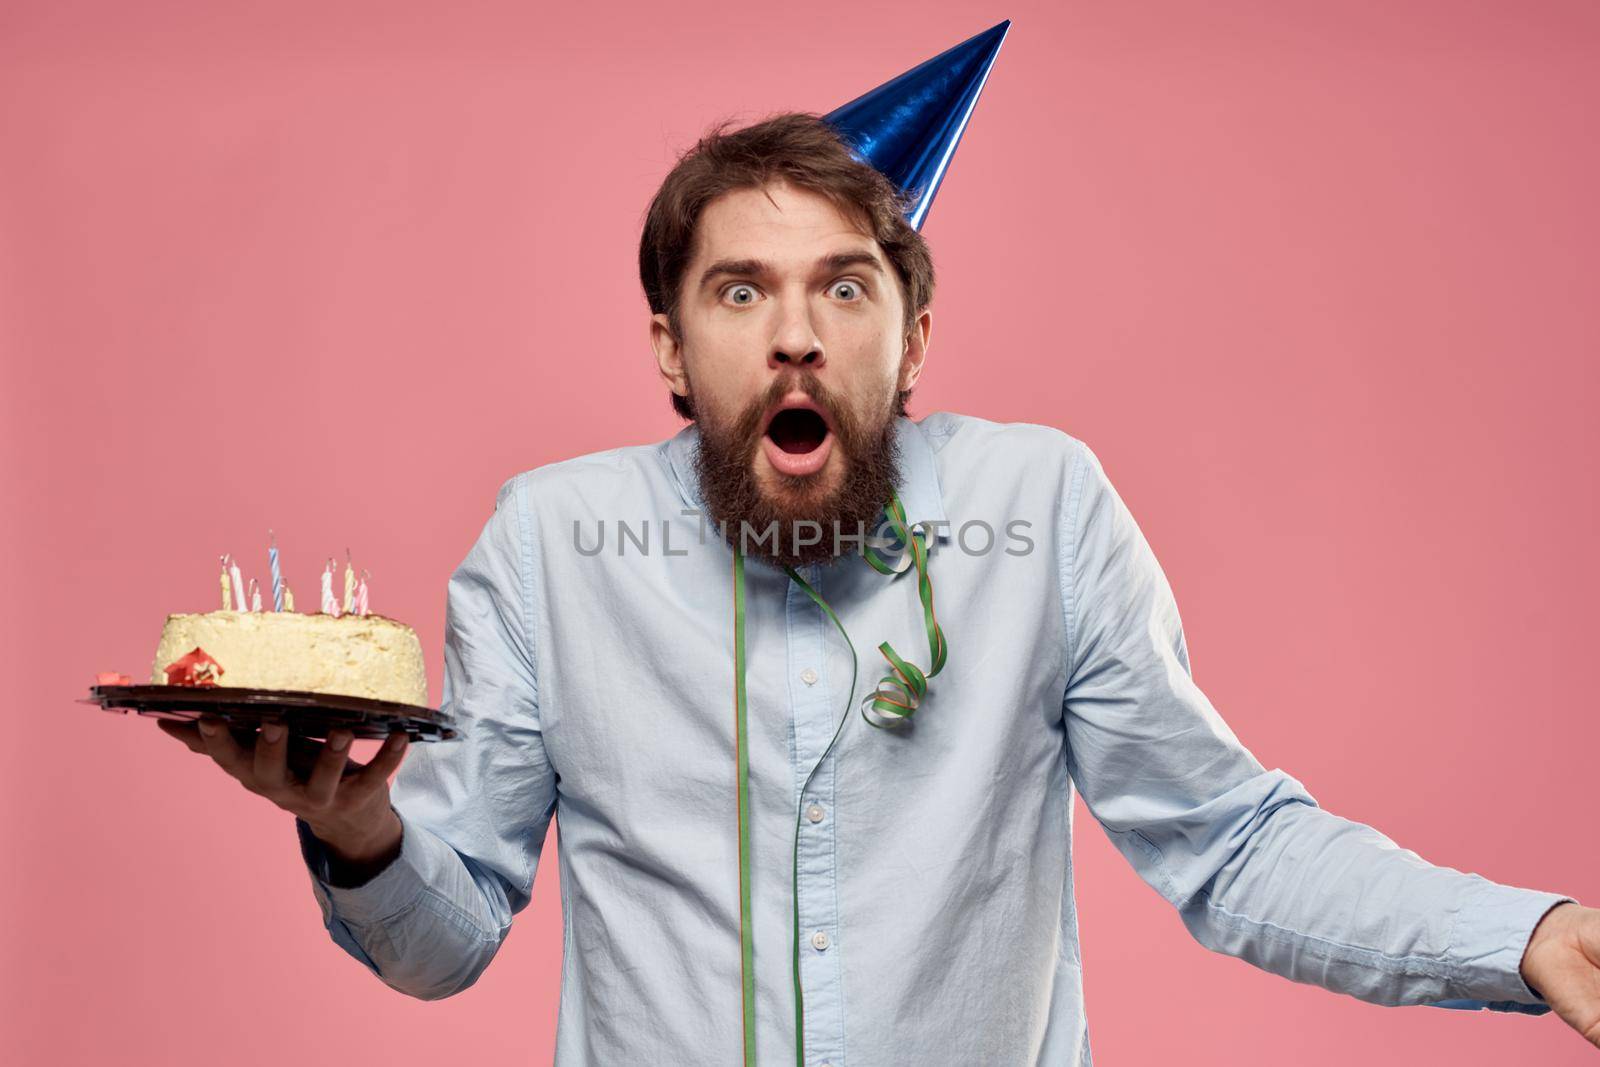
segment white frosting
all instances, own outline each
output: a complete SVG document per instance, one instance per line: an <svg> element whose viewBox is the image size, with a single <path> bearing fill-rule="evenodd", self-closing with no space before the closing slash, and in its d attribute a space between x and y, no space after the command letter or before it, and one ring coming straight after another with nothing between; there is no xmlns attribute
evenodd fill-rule
<svg viewBox="0 0 1600 1067"><path fill-rule="evenodd" d="M349 614L337 618L321 613L215 611L201 614L174 614L167 617L153 665L152 683L167 684L165 668L198 647L223 667L218 686L291 690L354 696L425 706L429 703L421 644L413 628L383 616Z"/></svg>

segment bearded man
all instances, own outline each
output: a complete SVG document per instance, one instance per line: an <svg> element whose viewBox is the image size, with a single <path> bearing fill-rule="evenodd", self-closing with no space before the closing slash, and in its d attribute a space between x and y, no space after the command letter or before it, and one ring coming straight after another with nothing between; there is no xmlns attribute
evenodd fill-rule
<svg viewBox="0 0 1600 1067"><path fill-rule="evenodd" d="M1563 895L1514 887L1426 862L1369 827L1330 814L1289 774L1260 765L1194 684L1173 594L1147 542L1091 449L1059 429L940 412L912 421L906 405L928 361L934 277L928 246L908 218L929 190L908 196L819 116L787 113L740 130L714 129L678 161L651 204L638 256L656 365L686 426L670 440L558 461L511 477L449 588L444 706L464 723L464 741L406 749L392 738L365 769L342 780L349 737L333 735L307 783L286 775L281 734L262 733L250 755L222 729L186 739L295 815L316 896L332 939L392 988L424 1000L456 995L479 978L529 899L552 819L558 822L565 937L556 1063L1089 1064L1072 870L1074 789L1143 879L1168 900L1200 943L1280 975L1377 1003L1548 1013L1600 1033L1600 914ZM643 519L662 534L595 553L576 534ZM858 636L877 644L889 666L875 686L860 668Z"/></svg>

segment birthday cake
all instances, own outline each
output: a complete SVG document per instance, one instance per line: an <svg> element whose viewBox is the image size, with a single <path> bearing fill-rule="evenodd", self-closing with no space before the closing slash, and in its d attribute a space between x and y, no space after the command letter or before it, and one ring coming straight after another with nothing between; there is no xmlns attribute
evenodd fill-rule
<svg viewBox="0 0 1600 1067"><path fill-rule="evenodd" d="M154 659L153 684L212 685L335 694L427 706L428 696L422 648L416 632L405 624L377 614L306 614L289 611L220 611L168 615Z"/></svg>

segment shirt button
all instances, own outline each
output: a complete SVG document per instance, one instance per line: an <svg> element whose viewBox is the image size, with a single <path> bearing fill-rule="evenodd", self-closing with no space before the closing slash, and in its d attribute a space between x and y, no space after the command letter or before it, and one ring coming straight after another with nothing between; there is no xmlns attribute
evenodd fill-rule
<svg viewBox="0 0 1600 1067"><path fill-rule="evenodd" d="M811 942L818 951L826 950L830 942L827 934L823 931L819 930L814 933L811 938Z"/></svg>
<svg viewBox="0 0 1600 1067"><path fill-rule="evenodd" d="M802 671L800 676L806 685L813 685L818 679L818 674L816 670L809 667Z"/></svg>
<svg viewBox="0 0 1600 1067"><path fill-rule="evenodd" d="M815 823L819 823L824 817L824 813L823 808L819 805L814 803L806 809L806 815L810 822Z"/></svg>

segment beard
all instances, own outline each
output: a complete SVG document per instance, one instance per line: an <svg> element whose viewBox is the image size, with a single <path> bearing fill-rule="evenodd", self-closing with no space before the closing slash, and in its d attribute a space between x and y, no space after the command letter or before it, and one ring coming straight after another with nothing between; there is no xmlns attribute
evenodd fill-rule
<svg viewBox="0 0 1600 1067"><path fill-rule="evenodd" d="M730 423L697 412L700 440L695 465L707 513L732 547L775 568L834 563L844 551L861 552L864 538L880 535L884 510L899 479L900 458L895 430L895 395L891 393L862 417L809 373L797 372L775 380L764 394L752 400ZM825 408L833 421L834 447L843 463L843 479L831 493L821 489L822 472L798 477L770 470L775 486L771 494L756 480L755 461L765 430L761 420L770 406L793 391L801 391Z"/></svg>

